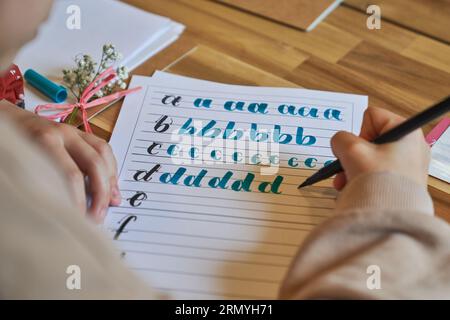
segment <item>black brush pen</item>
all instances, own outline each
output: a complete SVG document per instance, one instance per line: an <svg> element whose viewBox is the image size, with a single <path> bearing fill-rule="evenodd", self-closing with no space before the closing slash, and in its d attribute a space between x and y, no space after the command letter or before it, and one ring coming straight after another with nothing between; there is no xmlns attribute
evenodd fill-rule
<svg viewBox="0 0 450 320"><path fill-rule="evenodd" d="M381 144L393 142L398 140L417 129L446 113L450 111L450 95L448 97L431 107L410 118L399 125L384 133L371 142L375 144ZM331 177L336 174L343 171L342 167L339 160L335 160L330 164L322 168L299 185L298 188L302 188L316 183Z"/></svg>

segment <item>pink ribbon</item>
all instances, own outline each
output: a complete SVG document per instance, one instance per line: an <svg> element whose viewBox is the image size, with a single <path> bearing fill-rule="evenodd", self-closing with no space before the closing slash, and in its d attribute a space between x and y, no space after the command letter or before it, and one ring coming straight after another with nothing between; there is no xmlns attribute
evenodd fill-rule
<svg viewBox="0 0 450 320"><path fill-rule="evenodd" d="M86 132L93 133L88 121L87 109L119 99L131 93L134 93L142 88L138 87L131 89L119 91L104 97L99 98L89 102L92 97L118 76L112 67L110 67L95 78L83 92L78 102L73 104L50 104L40 105L35 108L35 113L38 114L42 111L57 110L61 110L60 112L50 115L40 115L49 120L61 119L60 118L64 120L73 112L74 108L79 108L82 113L83 124ZM98 85L94 84L98 83Z"/></svg>

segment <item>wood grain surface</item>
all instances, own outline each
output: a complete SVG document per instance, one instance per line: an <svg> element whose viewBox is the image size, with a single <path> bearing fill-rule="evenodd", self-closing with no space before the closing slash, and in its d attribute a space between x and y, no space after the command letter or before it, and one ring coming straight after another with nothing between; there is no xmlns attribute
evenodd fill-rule
<svg viewBox="0 0 450 320"><path fill-rule="evenodd" d="M322 13L335 3L335 0L255 0L218 0L223 2L248 11L276 21L281 23L290 25L306 31Z"/></svg>
<svg viewBox="0 0 450 320"><path fill-rule="evenodd" d="M390 10L383 10L391 19L382 21L382 29L369 31L366 26L365 1L351 0L334 11L312 31L308 33L223 4L217 1L197 0L125 0L130 4L151 12L169 17L186 25L186 30L179 40L140 66L132 73L150 76L154 71L166 69L170 72L214 81L248 85L300 87L363 94L368 95L370 105L388 109L407 117L422 110L450 93L450 47L445 39L449 32L450 19L445 19L444 13L437 14L432 18L417 18L425 4L436 5L434 9L427 9L429 14L435 10L450 12L448 1L405 1L401 0L377 1ZM450 185L430 177L429 184L437 213L450 222ZM90 120L95 133L105 139L109 139L120 109L120 102ZM395 15L394 2L406 2L418 7L409 9L409 16L405 17L406 13ZM424 128L425 133L430 130L434 123Z"/></svg>

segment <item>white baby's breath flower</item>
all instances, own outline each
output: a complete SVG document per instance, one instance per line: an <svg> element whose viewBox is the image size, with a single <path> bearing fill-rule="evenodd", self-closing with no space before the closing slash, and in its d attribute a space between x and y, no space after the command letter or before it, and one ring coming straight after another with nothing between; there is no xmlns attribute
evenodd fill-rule
<svg viewBox="0 0 450 320"><path fill-rule="evenodd" d="M102 46L102 57L99 63L95 62L91 56L87 54L81 54L76 56L74 60L76 65L73 69L63 69L63 80L66 85L71 91L74 96L79 100L82 93L91 82L101 73L111 66L117 63L118 60L122 59L122 54L119 53L113 44L109 43ZM116 88L125 89L127 84L123 81L129 77L128 70L124 67L120 67L116 69L117 74L117 78L112 81L95 95L93 99L111 94ZM98 82L94 84L97 86Z"/></svg>

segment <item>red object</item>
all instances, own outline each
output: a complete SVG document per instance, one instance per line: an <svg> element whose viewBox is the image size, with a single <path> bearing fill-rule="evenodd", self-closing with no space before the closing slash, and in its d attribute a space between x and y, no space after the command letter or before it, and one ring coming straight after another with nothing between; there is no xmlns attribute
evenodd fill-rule
<svg viewBox="0 0 450 320"><path fill-rule="evenodd" d="M24 101L24 80L22 74L19 69L18 66L13 64L3 77L0 77L0 100L4 99L10 102L19 106L23 107Z"/></svg>
<svg viewBox="0 0 450 320"><path fill-rule="evenodd" d="M426 139L430 146L432 146L437 142L440 137L450 126L450 117L446 117L441 120L436 127L435 127L427 134Z"/></svg>

